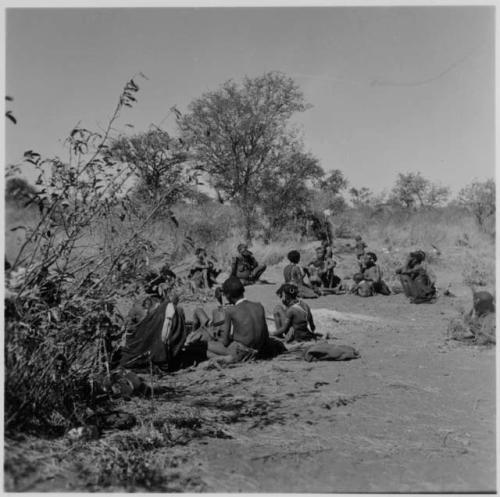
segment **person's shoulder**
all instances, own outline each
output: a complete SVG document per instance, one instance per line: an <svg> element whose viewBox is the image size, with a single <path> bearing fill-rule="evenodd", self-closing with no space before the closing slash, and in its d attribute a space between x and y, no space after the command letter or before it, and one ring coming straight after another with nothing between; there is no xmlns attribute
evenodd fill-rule
<svg viewBox="0 0 500 497"><path fill-rule="evenodd" d="M247 307L264 311L264 306L259 302L258 302L246 300L241 303L246 305L246 307Z"/></svg>

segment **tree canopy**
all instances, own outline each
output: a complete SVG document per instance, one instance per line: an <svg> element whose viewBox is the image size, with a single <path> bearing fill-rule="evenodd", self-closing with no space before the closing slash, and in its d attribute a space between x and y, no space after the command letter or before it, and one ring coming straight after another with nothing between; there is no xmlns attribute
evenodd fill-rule
<svg viewBox="0 0 500 497"><path fill-rule="evenodd" d="M276 184L268 179L273 175L278 175L291 156L296 160L301 151L301 146L296 133L289 125L290 118L296 113L305 111L308 107L298 86L292 79L279 72L270 72L255 78L245 77L240 85L229 79L218 90L206 93L191 103L187 114L179 119L179 124L184 140L189 144L191 156L197 167L209 173L213 187L222 192L241 209L245 219L247 239L251 237L252 220L256 207L268 193L262 189L267 185Z"/></svg>

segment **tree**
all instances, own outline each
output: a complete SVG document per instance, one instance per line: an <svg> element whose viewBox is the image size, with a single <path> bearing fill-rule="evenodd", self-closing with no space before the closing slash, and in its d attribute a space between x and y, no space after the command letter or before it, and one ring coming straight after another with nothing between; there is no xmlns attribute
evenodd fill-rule
<svg viewBox="0 0 500 497"><path fill-rule="evenodd" d="M351 195L351 200L352 204L356 207L369 206L373 199L373 194L369 188L365 187L358 188L352 187L349 191L350 197Z"/></svg>
<svg viewBox="0 0 500 497"><path fill-rule="evenodd" d="M262 189L263 175L278 174L289 154L279 152L288 150L297 144L295 133L287 126L293 114L307 109L302 92L292 79L279 72L270 72L253 79L246 77L240 85L231 80L224 83L219 90L206 93L191 103L188 114L179 118L178 122L184 139L189 143L192 156L198 168L209 173L213 187L222 192L240 208L244 217L246 237L250 239L252 235L252 223L256 213L256 208L266 194Z"/></svg>
<svg viewBox="0 0 500 497"><path fill-rule="evenodd" d="M312 206L315 211L320 212L329 211L333 215L338 214L344 211L347 205L345 200L341 194L341 191L345 190L348 184L348 182L340 170L336 169L336 170L331 171L327 177L316 182L317 189L315 193L315 198Z"/></svg>
<svg viewBox="0 0 500 497"><path fill-rule="evenodd" d="M262 188L266 193L262 200L262 210L269 222L268 236L274 231L282 228L301 213L304 206L308 205L313 192L308 186L308 182L317 180L322 177L324 173L316 158L300 151L293 151L286 160L280 160L282 165L278 176L272 169L265 172L261 182Z"/></svg>
<svg viewBox="0 0 500 497"><path fill-rule="evenodd" d="M156 128L130 137L121 136L112 142L111 151L114 158L129 165L134 171L140 181L136 192L142 197L147 198L156 204L160 198L165 198L165 205L171 205L186 193L189 184L193 179L190 175L186 163L188 156L186 149L180 141L171 137L167 132ZM166 191L170 194L165 196Z"/></svg>
<svg viewBox="0 0 500 497"><path fill-rule="evenodd" d="M450 194L449 188L432 182L422 176L420 172L414 173L399 173L398 178L391 192L390 200L394 203L408 209L415 209L419 207L436 207L444 204L447 200Z"/></svg>
<svg viewBox="0 0 500 497"><path fill-rule="evenodd" d="M459 192L458 199L459 203L469 210L476 220L480 227L484 227L486 220L495 214L496 205L495 192L495 183L493 179L490 179L484 182L480 182L476 181L465 187Z"/></svg>
<svg viewBox="0 0 500 497"><path fill-rule="evenodd" d="M320 188L326 192L334 196L339 194L342 191L346 189L348 185L348 181L344 176L341 170L336 169L331 171L327 177L324 180L320 181Z"/></svg>

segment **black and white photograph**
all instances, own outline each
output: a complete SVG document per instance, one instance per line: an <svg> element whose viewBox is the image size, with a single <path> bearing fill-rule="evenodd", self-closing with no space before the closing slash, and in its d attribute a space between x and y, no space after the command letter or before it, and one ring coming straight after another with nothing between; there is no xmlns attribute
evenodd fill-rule
<svg viewBox="0 0 500 497"><path fill-rule="evenodd" d="M3 450L3 491L47 493L166 493L493 494L497 492L496 351L496 91L497 3L401 2L152 2L3 2L4 77L4 191Z"/></svg>

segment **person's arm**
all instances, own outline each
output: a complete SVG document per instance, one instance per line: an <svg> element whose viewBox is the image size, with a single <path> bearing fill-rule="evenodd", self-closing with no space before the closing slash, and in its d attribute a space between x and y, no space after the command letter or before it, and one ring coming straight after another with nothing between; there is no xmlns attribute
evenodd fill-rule
<svg viewBox="0 0 500 497"><path fill-rule="evenodd" d="M232 321L231 314L229 309L226 309L224 319L224 323L222 328L221 339L222 343L226 348L231 342L231 329Z"/></svg>
<svg viewBox="0 0 500 497"><path fill-rule="evenodd" d="M249 255L248 261L250 268L251 271L258 267L258 265L259 265L257 261L253 255L251 255L250 257Z"/></svg>
<svg viewBox="0 0 500 497"><path fill-rule="evenodd" d="M312 313L310 308L308 306L308 314L307 318L308 320L309 326L312 332L314 332L316 328L313 318Z"/></svg>

